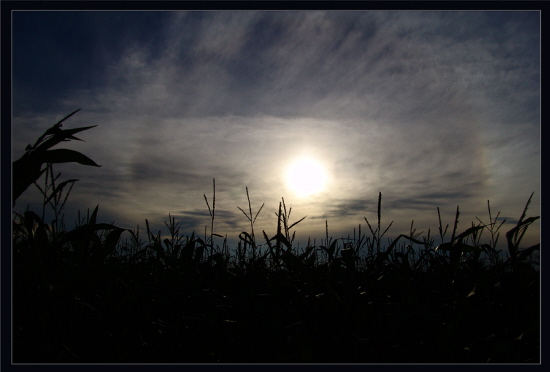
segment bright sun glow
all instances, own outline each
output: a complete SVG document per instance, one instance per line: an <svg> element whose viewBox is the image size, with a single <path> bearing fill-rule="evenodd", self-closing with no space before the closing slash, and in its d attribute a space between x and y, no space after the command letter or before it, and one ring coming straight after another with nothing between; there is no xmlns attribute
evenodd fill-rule
<svg viewBox="0 0 550 372"><path fill-rule="evenodd" d="M327 181L327 174L322 164L318 161L311 158L301 158L292 163L287 170L286 179L287 185L290 190L301 197L306 197L320 192L325 189Z"/></svg>

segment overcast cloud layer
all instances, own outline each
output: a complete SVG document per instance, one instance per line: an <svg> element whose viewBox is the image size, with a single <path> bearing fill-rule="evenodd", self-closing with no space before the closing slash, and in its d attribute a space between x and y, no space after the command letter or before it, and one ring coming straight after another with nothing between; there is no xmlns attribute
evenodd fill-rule
<svg viewBox="0 0 550 372"><path fill-rule="evenodd" d="M210 218L203 194L207 195L212 207L212 178L216 179L216 210L215 231L232 239L251 227L238 207L248 210L245 186L249 189L254 212L265 202L255 229L273 235L276 230L276 213L281 196L292 210L291 221L308 216L297 228L297 239L324 238L327 219L332 237L348 236L366 218L375 222L378 192L382 192L382 227L395 220L389 234L407 233L413 218L417 229L437 235L439 206L444 223L453 224L456 205L460 205L462 231L477 217L488 223L487 203L511 223L517 221L531 192L535 192L527 216L540 215L540 25L538 12L411 12L215 11L211 12L15 12L13 19L13 98L12 151L14 159L47 128L78 107L83 109L65 123L64 128L99 125L79 136L87 142L72 142L66 145L93 158L102 168L65 164L56 167L64 179L79 177L67 205L66 220L76 220L76 211L100 205L99 218L127 228L144 227L146 217L158 230L171 213L189 233L194 229L202 233ZM309 154L323 161L331 177L324 193L305 199L297 198L284 184L284 169L300 154ZM16 210L39 205L36 191L29 191L17 201ZM538 224L531 229L530 242L538 242Z"/></svg>

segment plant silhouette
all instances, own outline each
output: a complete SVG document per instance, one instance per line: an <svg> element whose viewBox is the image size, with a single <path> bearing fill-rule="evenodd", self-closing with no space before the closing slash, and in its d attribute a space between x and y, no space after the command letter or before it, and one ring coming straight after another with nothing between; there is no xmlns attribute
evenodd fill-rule
<svg viewBox="0 0 550 372"><path fill-rule="evenodd" d="M50 150L50 148L61 142L73 140L81 140L73 135L79 132L90 129L97 125L65 130L61 129L63 122L80 110L80 108L65 117L43 133L33 145L28 145L25 152L22 157L13 162L13 195L12 206L15 202L30 185L37 181L47 168L42 168L43 164L47 164L73 162L79 163L84 165L101 167L91 159L79 152L67 149L58 149Z"/></svg>

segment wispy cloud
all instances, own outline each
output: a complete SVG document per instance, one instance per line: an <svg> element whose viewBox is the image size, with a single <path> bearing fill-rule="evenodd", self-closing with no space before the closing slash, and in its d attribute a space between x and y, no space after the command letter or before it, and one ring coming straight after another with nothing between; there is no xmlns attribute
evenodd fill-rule
<svg viewBox="0 0 550 372"><path fill-rule="evenodd" d="M378 192L382 191L389 216L404 218L402 229L411 218L428 225L438 205L453 214L458 203L471 213L483 213L486 200L496 198L501 207L520 209L531 191L537 191L533 207L540 199L540 76L538 14L530 12L168 12L160 14L139 14L139 21L150 26L148 33L133 24L134 13L79 14L82 27L90 33L85 43L71 50L62 47L64 40L48 40L57 45L60 60L64 54L96 50L96 80L46 97L58 111L23 112L15 109L13 132L14 155L49 125L76 108L83 108L66 126L99 125L82 136L87 142L70 144L104 166L94 170L70 167L71 175L82 179L75 187L75 202L90 206L98 201L106 214L126 225L142 224L144 219L176 213L185 220L185 228L201 227L208 211L202 194L208 195L215 177L220 208L219 229L234 233L247 226L247 220L236 207L247 205L245 187L249 186L254 204L267 203L258 224L270 224L281 197L294 206L295 213L310 217L300 225L308 232L323 231L320 219L343 219L352 226L366 213L375 212ZM285 187L284 168L299 154L314 155L322 160L331 174L329 191L312 200L297 200ZM21 86L16 109L33 96L25 93L20 72L15 75L14 88ZM24 60L17 48L29 48L15 39L16 58ZM74 73L84 77L89 71L83 67ZM64 71L54 70L60 80Z"/></svg>

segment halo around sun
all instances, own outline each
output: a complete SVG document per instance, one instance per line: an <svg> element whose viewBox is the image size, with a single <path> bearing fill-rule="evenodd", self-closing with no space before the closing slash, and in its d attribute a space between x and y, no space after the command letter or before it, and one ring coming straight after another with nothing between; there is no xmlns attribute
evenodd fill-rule
<svg viewBox="0 0 550 372"><path fill-rule="evenodd" d="M304 157L296 160L289 165L286 172L286 185L293 193L300 197L306 197L317 194L325 190L327 184L328 176L325 167L317 160L308 157Z"/></svg>

